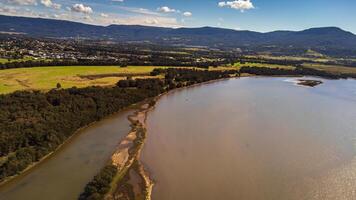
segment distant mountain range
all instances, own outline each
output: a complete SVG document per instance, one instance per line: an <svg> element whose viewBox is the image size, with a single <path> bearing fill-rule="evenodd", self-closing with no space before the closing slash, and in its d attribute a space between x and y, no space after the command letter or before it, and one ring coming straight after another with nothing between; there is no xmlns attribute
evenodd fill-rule
<svg viewBox="0 0 356 200"><path fill-rule="evenodd" d="M132 25L120 25L98 26L68 21L48 19L19 17L0 15L0 32L13 32L22 33L32 37L70 38L104 39L127 42L149 42L162 44L183 45L216 46L236 47L251 46L281 46L285 47L318 48L318 49L329 48L347 50L356 50L356 35L336 27L313 28L302 31L277 31L264 33L249 31L239 31L235 30L209 27L195 28L168 28Z"/></svg>

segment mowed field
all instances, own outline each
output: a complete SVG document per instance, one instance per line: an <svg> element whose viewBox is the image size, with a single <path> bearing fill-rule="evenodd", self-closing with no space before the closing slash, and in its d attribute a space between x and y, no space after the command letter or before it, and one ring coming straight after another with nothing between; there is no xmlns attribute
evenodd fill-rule
<svg viewBox="0 0 356 200"><path fill-rule="evenodd" d="M127 78L125 76L132 76L143 77L148 75L153 69L159 67L147 66L130 66L125 68L121 68L117 66L60 66L58 67L46 67L24 68L0 70L0 94L10 93L19 90L48 90L56 87L57 83L61 84L62 88L69 88L74 86L79 87L85 87L94 85L101 86L107 86L114 85L118 80Z"/></svg>
<svg viewBox="0 0 356 200"><path fill-rule="evenodd" d="M356 74L356 67L339 66L331 65L316 64L312 63L306 63L302 66L315 69L325 71L332 73L338 74L342 73L349 74Z"/></svg>
<svg viewBox="0 0 356 200"><path fill-rule="evenodd" d="M261 67L276 68L291 69L295 69L295 67L288 65L272 64L257 63L253 63L247 62L242 64L238 62L233 65L233 66L237 68L240 68L245 66L254 67Z"/></svg>

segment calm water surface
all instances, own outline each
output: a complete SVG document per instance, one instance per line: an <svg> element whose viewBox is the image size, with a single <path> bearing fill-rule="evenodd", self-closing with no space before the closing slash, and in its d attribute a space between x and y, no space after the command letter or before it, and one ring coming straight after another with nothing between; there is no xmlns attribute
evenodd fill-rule
<svg viewBox="0 0 356 200"><path fill-rule="evenodd" d="M356 200L356 80L324 80L325 83L315 88L296 86L291 78L242 78L214 83L176 91L162 97L148 117L148 139L143 152L142 159L155 181L153 200L206 200L229 199L252 200L314 200L334 199L341 200Z"/></svg>
<svg viewBox="0 0 356 200"><path fill-rule="evenodd" d="M127 118L130 111L125 111L110 118L102 121L81 131L81 133L67 144L58 152L54 156L37 166L26 175L4 186L0 187L0 200L76 200L86 185L98 172L107 162L119 141L126 136L130 129L130 124Z"/></svg>

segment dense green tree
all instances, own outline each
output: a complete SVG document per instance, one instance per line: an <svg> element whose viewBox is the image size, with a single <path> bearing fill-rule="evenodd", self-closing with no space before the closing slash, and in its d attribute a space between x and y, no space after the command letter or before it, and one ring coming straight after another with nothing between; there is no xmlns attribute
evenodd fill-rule
<svg viewBox="0 0 356 200"><path fill-rule="evenodd" d="M80 89L74 88L59 90L52 90L47 93L24 91L15 92L11 94L4 95L0 95L0 156L5 158L4 162L0 163L0 181L6 177L14 175L22 171L30 164L39 160L44 156L54 150L76 131L77 129L116 112L125 107L143 100L147 98L155 96L161 92L160 88L143 89L143 86L134 90L115 87L111 88L93 87Z"/></svg>

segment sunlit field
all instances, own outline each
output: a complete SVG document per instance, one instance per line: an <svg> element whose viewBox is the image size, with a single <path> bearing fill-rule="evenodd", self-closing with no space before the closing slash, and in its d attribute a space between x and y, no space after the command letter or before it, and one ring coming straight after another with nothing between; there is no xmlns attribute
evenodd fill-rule
<svg viewBox="0 0 356 200"><path fill-rule="evenodd" d="M119 80L125 78L128 76L144 76L149 74L156 67L148 66L130 66L125 68L121 68L117 66L62 66L58 67L47 67L25 68L2 70L0 74L0 93L10 93L17 90L25 90L29 89L42 90L48 90L56 87L59 82L62 88L79 87L85 87L94 85L101 86L105 86L114 85Z"/></svg>

